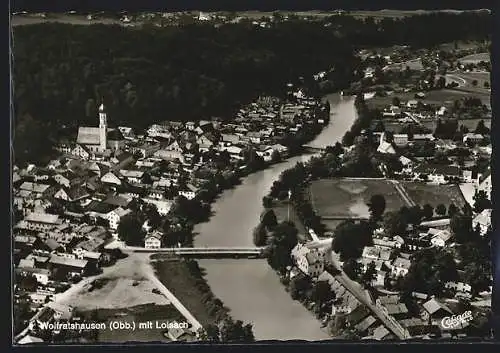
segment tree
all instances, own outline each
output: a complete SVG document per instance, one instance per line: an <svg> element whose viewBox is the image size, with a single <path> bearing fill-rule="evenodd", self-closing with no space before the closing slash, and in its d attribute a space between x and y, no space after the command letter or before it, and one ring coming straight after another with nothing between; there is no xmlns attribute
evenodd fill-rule
<svg viewBox="0 0 500 353"><path fill-rule="evenodd" d="M477 80L473 80L471 83L472 83L472 85L476 87L478 85L478 81Z"/></svg>
<svg viewBox="0 0 500 353"><path fill-rule="evenodd" d="M274 212L275 211L271 209L267 209L262 212L260 219L262 225L268 229L272 230L273 229L277 226L277 218Z"/></svg>
<svg viewBox="0 0 500 353"><path fill-rule="evenodd" d="M448 216L451 218L456 214L460 211L459 210L457 206L453 203L449 205L448 212Z"/></svg>
<svg viewBox="0 0 500 353"><path fill-rule="evenodd" d="M268 208L272 208L273 204L272 199L270 196L264 196L262 201L263 203L263 207L267 209Z"/></svg>
<svg viewBox="0 0 500 353"><path fill-rule="evenodd" d="M384 196L379 194L378 194L371 196L369 203L368 203L370 214L371 212L371 217L376 220L381 218L385 210L386 206L386 201Z"/></svg>
<svg viewBox="0 0 500 353"><path fill-rule="evenodd" d="M272 163L276 163L281 162L282 158L280 152L277 150L273 150L272 154L271 155L271 159Z"/></svg>
<svg viewBox="0 0 500 353"><path fill-rule="evenodd" d="M446 84L446 79L442 76L440 76L437 81L436 84L436 88L441 89L445 88Z"/></svg>
<svg viewBox="0 0 500 353"><path fill-rule="evenodd" d="M332 242L332 249L337 253L339 253L341 261L346 261L349 259L355 259L360 256L364 247L372 243L372 228L366 223L360 223L356 224L351 220L343 222L337 226L334 232L334 236Z"/></svg>
<svg viewBox="0 0 500 353"><path fill-rule="evenodd" d="M335 298L335 294L332 290L330 285L328 281L318 281L314 283L313 292L313 300L319 304L321 306L325 303L330 301L334 299Z"/></svg>
<svg viewBox="0 0 500 353"><path fill-rule="evenodd" d="M292 264L290 253L297 243L299 238L297 238L298 232L293 223L289 222L283 222L277 225L270 237L269 246L267 250L268 254L267 261L272 268L284 274L286 267Z"/></svg>
<svg viewBox="0 0 500 353"><path fill-rule="evenodd" d="M415 225L419 225L421 221L422 217L422 210L419 205L416 205L409 208L407 218L409 224Z"/></svg>
<svg viewBox="0 0 500 353"><path fill-rule="evenodd" d="M267 241L267 232L265 227L261 224L260 224L254 229L253 236L254 244L259 247L265 245Z"/></svg>
<svg viewBox="0 0 500 353"><path fill-rule="evenodd" d="M422 217L425 219L430 219L433 217L434 211L433 207L429 204L425 204L422 209Z"/></svg>
<svg viewBox="0 0 500 353"><path fill-rule="evenodd" d="M472 216L458 213L451 218L450 223L450 227L454 236L455 240L460 243L463 243L474 240L474 234L472 226Z"/></svg>
<svg viewBox="0 0 500 353"><path fill-rule="evenodd" d="M361 273L361 264L356 261L356 260L351 258L345 262L344 261L343 270L349 278L355 281L358 279Z"/></svg>
<svg viewBox="0 0 500 353"><path fill-rule="evenodd" d="M361 282L366 286L364 287L370 286L372 281L375 279L377 274L376 267L374 262L370 262L372 263L368 264L367 269L365 272L361 277Z"/></svg>
<svg viewBox="0 0 500 353"><path fill-rule="evenodd" d="M488 199L486 191L482 190L478 190L473 197L474 201L474 210L477 214L481 212L485 209L490 209L492 208L492 204L490 200Z"/></svg>
<svg viewBox="0 0 500 353"><path fill-rule="evenodd" d="M251 324L242 325L244 323L240 320L234 321L230 318L225 318L219 325L219 342L224 343L249 343L254 341L253 329Z"/></svg>
<svg viewBox="0 0 500 353"><path fill-rule="evenodd" d="M310 288L310 283L309 278L302 274L298 274L298 275L293 277L290 281L289 286L290 296L291 294L292 299L296 300L300 298L303 293L308 289Z"/></svg>
<svg viewBox="0 0 500 353"><path fill-rule="evenodd" d="M130 246L142 246L143 244L142 224L141 223L135 214L130 214L123 217L120 221L118 228L118 234L120 239Z"/></svg>
<svg viewBox="0 0 500 353"><path fill-rule="evenodd" d="M484 120L480 120L478 123L474 132L478 134L482 134L485 135L490 133L490 129L489 128L485 126Z"/></svg>
<svg viewBox="0 0 500 353"><path fill-rule="evenodd" d="M441 216L444 216L446 213L446 206L443 204L438 204L436 208L436 213Z"/></svg>
<svg viewBox="0 0 500 353"><path fill-rule="evenodd" d="M402 212L389 212L384 215L384 227L386 234L392 237L405 235L408 223L406 218L403 216Z"/></svg>
<svg viewBox="0 0 500 353"><path fill-rule="evenodd" d="M484 84L484 88L489 89L490 87L490 83L487 81L485 81Z"/></svg>
<svg viewBox="0 0 500 353"><path fill-rule="evenodd" d="M403 281L403 285L405 292L417 291L437 295L441 295L444 289L444 283L458 280L458 274L453 255L435 248L428 248L420 251L414 254L409 270Z"/></svg>
<svg viewBox="0 0 500 353"><path fill-rule="evenodd" d="M401 103L400 98L396 96L394 97L393 97L392 101L392 105L399 107Z"/></svg>

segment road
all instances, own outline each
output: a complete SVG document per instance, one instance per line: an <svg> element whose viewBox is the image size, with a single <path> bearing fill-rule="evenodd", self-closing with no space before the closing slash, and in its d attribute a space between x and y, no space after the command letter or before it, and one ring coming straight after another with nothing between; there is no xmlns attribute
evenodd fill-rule
<svg viewBox="0 0 500 353"><path fill-rule="evenodd" d="M403 199L409 207L417 206L415 205L417 204L413 201L404 188L399 182L398 180L389 180L393 185Z"/></svg>
<svg viewBox="0 0 500 353"><path fill-rule="evenodd" d="M392 317L385 312L382 307L371 301L360 284L350 279L342 269L336 257L332 256L331 259L334 267L340 271L340 274L333 276L362 303L368 307L371 311L397 338L402 340L410 338L408 332Z"/></svg>

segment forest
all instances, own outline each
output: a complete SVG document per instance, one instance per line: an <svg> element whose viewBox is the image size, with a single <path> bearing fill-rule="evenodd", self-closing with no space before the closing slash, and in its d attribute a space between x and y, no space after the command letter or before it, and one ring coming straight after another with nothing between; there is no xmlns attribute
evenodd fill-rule
<svg viewBox="0 0 500 353"><path fill-rule="evenodd" d="M108 120L111 126L126 125L140 129L157 122L167 120L187 121L204 119L216 116L226 119L233 118L233 112L259 95L268 94L283 96L285 84L303 77L308 85L313 74L324 70L328 71L326 89L332 91L344 88L358 78L355 73L359 60L354 53L361 47L387 46L395 44L405 44L422 47L460 39L485 39L490 35L491 15L478 13L446 14L441 13L396 19L387 19L377 22L370 18L361 20L346 16L334 16L313 22L297 20L275 22L270 28L262 28L247 22L216 27L209 24L194 24L185 26L160 28L151 26L129 28L107 25L79 26L51 23L15 27L14 32L14 147L17 160L36 162L40 156L48 153L54 141L75 132L78 125L97 125L97 106L103 100L108 110Z"/></svg>

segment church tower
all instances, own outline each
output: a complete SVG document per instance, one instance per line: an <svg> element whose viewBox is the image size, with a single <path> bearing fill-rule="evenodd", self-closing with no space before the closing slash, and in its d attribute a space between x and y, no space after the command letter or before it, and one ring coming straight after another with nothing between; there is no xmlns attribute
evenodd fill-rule
<svg viewBox="0 0 500 353"><path fill-rule="evenodd" d="M107 119L104 104L101 104L99 108L99 138L100 144L99 148L101 152L105 151L107 147Z"/></svg>

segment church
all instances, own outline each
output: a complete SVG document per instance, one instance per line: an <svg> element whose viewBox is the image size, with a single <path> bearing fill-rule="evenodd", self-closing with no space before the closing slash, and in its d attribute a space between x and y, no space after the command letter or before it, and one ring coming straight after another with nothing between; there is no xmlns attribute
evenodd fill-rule
<svg viewBox="0 0 500 353"><path fill-rule="evenodd" d="M124 146L124 137L118 129L112 129L108 128L107 120L107 116L104 104L101 104L99 108L99 127L79 127L77 139L77 144L81 146L91 154L104 154L108 149L117 151Z"/></svg>

